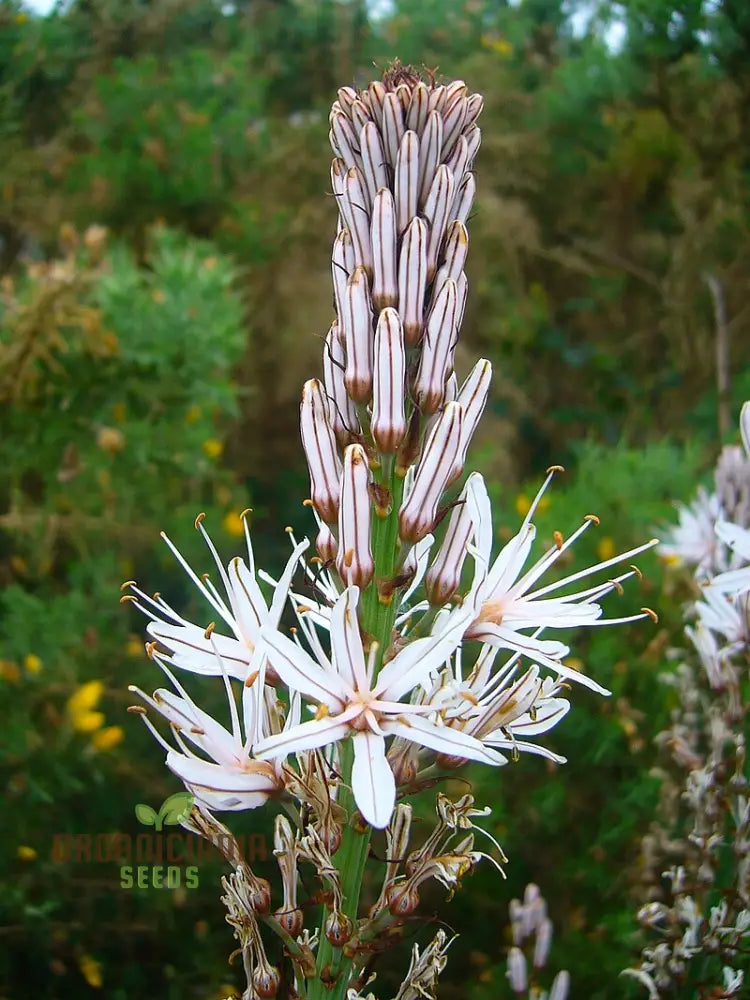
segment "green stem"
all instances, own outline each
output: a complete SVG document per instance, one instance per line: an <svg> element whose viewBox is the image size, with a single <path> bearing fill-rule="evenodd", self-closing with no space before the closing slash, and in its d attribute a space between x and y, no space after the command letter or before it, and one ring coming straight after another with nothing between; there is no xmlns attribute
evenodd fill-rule
<svg viewBox="0 0 750 1000"><path fill-rule="evenodd" d="M380 483L391 491L392 505L387 517L380 517L373 513L372 547L375 570L374 578L362 597L362 629L379 644L375 672L381 668L384 655L391 643L393 628L398 606L398 598L396 592L387 603L380 598L377 582L391 580L395 573L399 546L398 533L398 512L403 494L403 480L395 474L395 461L385 459L380 470ZM372 829L361 832L349 823L343 827L341 844L333 860L341 877L343 911L356 929L360 895ZM308 986L308 1000L344 1000L353 962L342 950L333 946L325 937L325 922L329 912L323 907L316 965L316 978ZM350 739L340 744L339 768L341 779L338 801L351 819L357 811L351 789L351 773L353 761L353 746Z"/></svg>

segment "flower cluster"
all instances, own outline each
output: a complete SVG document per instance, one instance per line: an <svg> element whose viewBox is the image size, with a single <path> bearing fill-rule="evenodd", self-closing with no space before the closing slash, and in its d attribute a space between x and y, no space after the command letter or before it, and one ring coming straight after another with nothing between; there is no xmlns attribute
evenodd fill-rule
<svg viewBox="0 0 750 1000"><path fill-rule="evenodd" d="M717 470L713 545L704 545L702 558L692 558L700 597L689 610L695 622L684 629L695 654L663 679L675 687L679 700L669 728L658 740L670 752L677 773L664 772L662 795L662 823L654 826L642 844L651 897L638 913L639 922L655 939L644 948L638 967L626 971L647 987L650 1000L668 996L739 996L743 988L743 966L750 938L750 795L746 764L747 670L750 647L750 532L746 528L750 490L750 403L744 404L740 425L745 449L724 449ZM684 539L685 552L697 553L697 547Z"/></svg>
<svg viewBox="0 0 750 1000"><path fill-rule="evenodd" d="M548 992L539 988L535 982L546 965L552 938L553 926L547 914L547 905L537 886L532 883L526 886L523 900L511 899L510 908L511 927L513 944L509 951L507 962L507 974L511 988L516 997L527 997L531 1000L567 1000L570 989L570 974L562 969L555 977ZM530 964L526 958L529 951Z"/></svg>
<svg viewBox="0 0 750 1000"><path fill-rule="evenodd" d="M497 767L524 750L563 760L534 741L567 715L569 681L606 693L594 678L565 664L569 649L556 630L633 621L654 612L606 618L601 600L639 572L627 564L654 541L576 572L548 577L581 534L599 522L590 514L567 538L557 531L549 548L534 559L534 513L558 468L551 469L515 536L493 557L492 511L483 478L473 472L460 487L469 445L488 398L492 365L481 359L462 382L454 369L455 350L467 297L468 220L475 193L474 161L480 146L481 97L458 81L442 86L399 64L363 91L342 87L330 115L331 181L339 218L332 254L334 316L323 347L322 376L304 383L299 425L310 478L309 506L317 522L316 552L289 531L293 551L278 579L256 567L246 511L242 516L248 552L224 565L199 517L195 523L213 557L215 576L197 573L166 540L210 608L212 621L190 623L160 595L150 597L131 580L126 597L149 618L147 650L170 682L134 708L166 750L166 763L197 799L195 823L210 832L213 811L248 809L276 799L295 815L296 825L277 820L276 833L284 902L273 914L248 888L248 866L241 868L225 897L248 964L249 995L274 996L278 986L254 930L247 939L242 909L262 915L292 958L297 989L311 976L327 997L366 987L367 957L415 910L422 881L434 877L451 890L482 855L473 848L473 804L438 799L438 826L422 847L406 855L411 808L401 800L431 777L473 759ZM357 902L370 828L385 829L389 860L381 899L365 918L358 917ZM424 952L416 950L401 996L429 996L445 959L446 941L440 934ZM325 913L316 937L302 927L296 872L301 861L313 865L325 890ZM201 710L182 684L185 673L219 678L228 698L225 725ZM151 714L168 720L173 744L159 733Z"/></svg>

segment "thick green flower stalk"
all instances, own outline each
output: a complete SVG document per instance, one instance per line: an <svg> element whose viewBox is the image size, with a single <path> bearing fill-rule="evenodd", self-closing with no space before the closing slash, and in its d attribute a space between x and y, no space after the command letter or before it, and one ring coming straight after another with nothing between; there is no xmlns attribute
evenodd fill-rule
<svg viewBox="0 0 750 1000"><path fill-rule="evenodd" d="M301 435L310 475L309 504L318 523L314 556L306 539L297 544L277 580L256 568L246 519L247 557L223 565L199 517L196 522L216 562L217 582L194 571L171 546L209 605L215 620L196 626L158 597L150 598L133 583L128 597L149 617L149 651L175 690L159 690L137 709L167 751L166 763L196 797L189 827L221 846L235 872L225 880L225 901L249 980L243 999L278 996L336 1000L369 997L380 955L414 923L424 882L437 878L451 893L480 859L505 860L490 836L487 855L475 847L476 822L490 814L466 794L456 802L439 793L434 830L412 838L411 793L472 759L497 768L524 751L563 760L532 739L550 730L571 707L562 692L567 679L605 693L596 680L563 664L569 646L542 631L631 621L653 612L605 619L599 601L638 571L609 572L653 543L544 584L540 579L597 519L588 515L578 529L533 561L534 511L556 470L549 472L519 531L494 559L490 501L480 474L463 475L469 446L490 392L491 364L481 359L463 380L454 370L455 350L468 293L465 269L483 100L460 80L442 85L398 64L362 92L343 87L331 111L332 188L339 215L332 253L334 316L325 340L321 374L302 388ZM262 806L275 813L274 840L279 872L278 887L255 875L214 813ZM396 1000L434 996L450 942L441 930L430 943L417 945ZM228 729L199 709L176 674L218 677L228 695ZM386 861L374 867L366 899L360 898L374 829ZM174 746L157 733L148 708L172 723ZM303 884L298 873L306 867L317 875L317 909ZM281 618L285 612L297 619L291 637ZM305 917L318 909L317 926L306 926Z"/></svg>

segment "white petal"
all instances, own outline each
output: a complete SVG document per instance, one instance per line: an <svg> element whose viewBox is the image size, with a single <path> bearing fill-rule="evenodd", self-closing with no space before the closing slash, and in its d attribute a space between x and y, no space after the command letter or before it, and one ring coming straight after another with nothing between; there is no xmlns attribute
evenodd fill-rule
<svg viewBox="0 0 750 1000"><path fill-rule="evenodd" d="M346 720L357 713L349 711L338 716L328 716L322 719L315 719L290 728L261 740L254 748L254 755L259 759L271 759L325 746L341 739L349 734L350 728Z"/></svg>
<svg viewBox="0 0 750 1000"><path fill-rule="evenodd" d="M360 731L353 736L354 760L352 771L352 789L356 803L365 820L374 827L381 829L387 826L391 817L395 803L396 790L395 779L385 755L385 742L383 737L369 731Z"/></svg>
<svg viewBox="0 0 750 1000"><path fill-rule="evenodd" d="M288 686L300 692L307 697L327 705L330 710L337 710L347 699L348 687L334 670L324 670L300 647L273 628L265 627L261 632L261 641L268 652L268 658L274 669Z"/></svg>
<svg viewBox="0 0 750 1000"><path fill-rule="evenodd" d="M335 604L331 614L331 640L334 663L339 673L353 689L366 690L368 686L365 659L359 628L357 609L360 591L357 586L348 587Z"/></svg>
<svg viewBox="0 0 750 1000"><path fill-rule="evenodd" d="M209 640L205 635L205 629L194 625L173 625L158 621L148 623L147 630L148 634L168 648L173 654L170 662L175 666L194 673L210 676L221 676L222 671L216 655L217 650L229 677L244 681L247 675L248 666L253 652L241 641L231 637L213 633Z"/></svg>
<svg viewBox="0 0 750 1000"><path fill-rule="evenodd" d="M470 735L446 725L439 726L419 716L410 716L408 721L389 720L384 727L388 732L446 755L466 758L497 766L508 762L501 754L484 746L482 742Z"/></svg>

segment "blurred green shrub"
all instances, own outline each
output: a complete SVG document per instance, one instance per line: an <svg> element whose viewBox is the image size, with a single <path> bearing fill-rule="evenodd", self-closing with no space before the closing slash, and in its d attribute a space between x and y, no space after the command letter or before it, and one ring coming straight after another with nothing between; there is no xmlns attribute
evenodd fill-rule
<svg viewBox="0 0 750 1000"><path fill-rule="evenodd" d="M69 226L62 234L63 257L48 263L31 263L17 280L5 279L0 314L0 469L0 580L0 697L5 707L0 743L3 788L8 805L0 836L0 923L6 936L0 963L0 981L18 983L38 997L79 996L103 983L109 997L141 996L147 984L162 983L161 995L170 996L162 955L140 966L131 957L144 940L152 942L160 923L192 937L204 892L213 900L218 882L217 866L205 868L205 886L192 901L185 893L128 893L119 889L116 865L62 863L50 857L55 833L137 832L132 806L143 799L161 800L176 787L150 737L126 711L129 682L153 689L160 679L144 655L142 621L118 605L120 581L136 574L154 578L158 562L160 582L185 592L184 575L158 538L158 528L166 527L193 558L198 547L193 521L198 510L206 510L219 544L243 531L237 511L247 505L231 472L220 465L226 428L238 411L238 389L231 374L244 345L243 312L233 265L210 245L161 227L151 231L142 266L122 243L109 246L105 229L93 227L80 236ZM205 957L194 977L205 997L224 974Z"/></svg>

